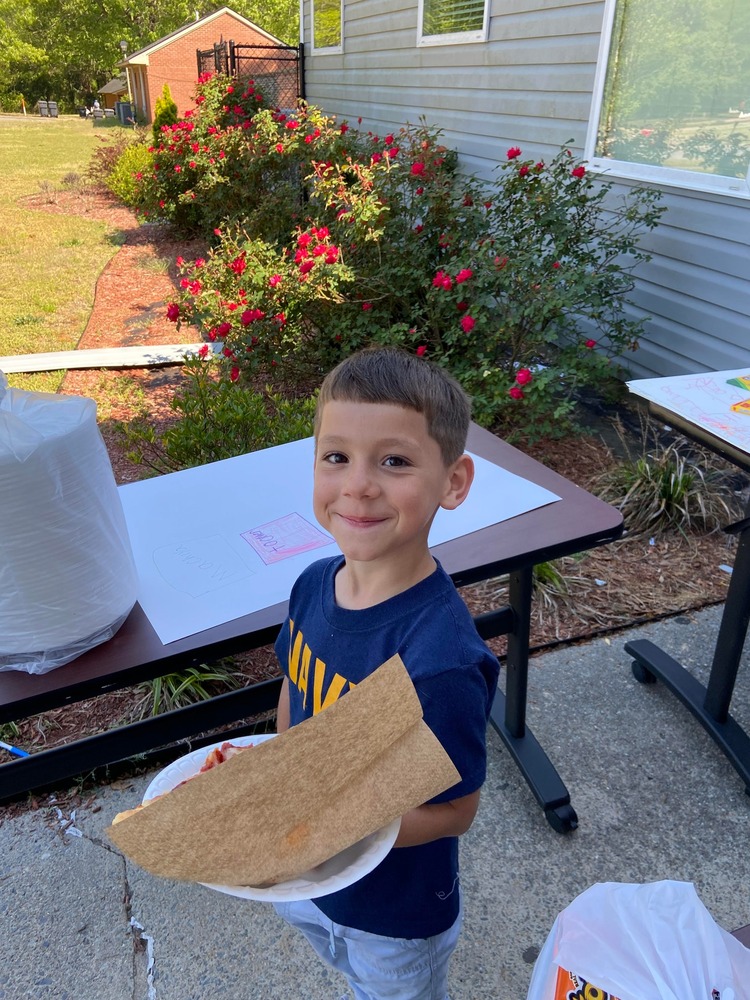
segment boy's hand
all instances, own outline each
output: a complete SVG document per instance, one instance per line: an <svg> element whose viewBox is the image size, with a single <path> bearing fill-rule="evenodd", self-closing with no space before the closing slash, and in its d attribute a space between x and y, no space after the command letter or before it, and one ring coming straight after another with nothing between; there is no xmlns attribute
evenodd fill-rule
<svg viewBox="0 0 750 1000"><path fill-rule="evenodd" d="M394 845L395 848L417 846L445 837L460 836L468 830L472 823L479 805L480 791L478 790L468 795L445 803L422 805L406 813L402 818L400 830Z"/></svg>

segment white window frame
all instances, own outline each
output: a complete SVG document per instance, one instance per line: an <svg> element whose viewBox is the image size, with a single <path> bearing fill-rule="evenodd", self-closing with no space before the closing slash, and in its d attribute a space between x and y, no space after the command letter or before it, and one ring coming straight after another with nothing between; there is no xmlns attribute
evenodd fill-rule
<svg viewBox="0 0 750 1000"><path fill-rule="evenodd" d="M311 0L310 9L311 52L318 54L333 54L343 52L344 28L344 0L340 0L340 41L338 45L334 46L316 46L315 41L315 8L316 0Z"/></svg>
<svg viewBox="0 0 750 1000"><path fill-rule="evenodd" d="M745 179L730 177L650 164L625 161L595 155L607 73L609 54L614 24L617 0L605 0L604 16L587 134L583 156L592 170L608 174L613 177L707 193L721 194L750 199L750 165Z"/></svg>
<svg viewBox="0 0 750 1000"><path fill-rule="evenodd" d="M455 32L437 35L424 35L424 5L430 0L418 0L417 46L429 46L474 43L486 41L488 36L490 0L484 0L484 11L482 27L476 31Z"/></svg>

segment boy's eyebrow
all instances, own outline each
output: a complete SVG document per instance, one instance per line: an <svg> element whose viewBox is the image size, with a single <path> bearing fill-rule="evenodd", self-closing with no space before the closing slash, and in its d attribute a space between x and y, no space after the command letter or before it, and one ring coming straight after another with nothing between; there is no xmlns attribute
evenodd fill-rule
<svg viewBox="0 0 750 1000"><path fill-rule="evenodd" d="M417 448L421 447L420 443L411 437L404 436L379 439L376 443L377 448L399 448L408 447ZM318 438L318 445L322 442L329 446L344 445L352 441L350 437L343 435L328 433Z"/></svg>

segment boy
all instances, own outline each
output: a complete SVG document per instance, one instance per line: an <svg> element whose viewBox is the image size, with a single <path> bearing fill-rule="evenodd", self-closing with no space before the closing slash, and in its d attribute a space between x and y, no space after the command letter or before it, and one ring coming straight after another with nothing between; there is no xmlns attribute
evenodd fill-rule
<svg viewBox="0 0 750 1000"><path fill-rule="evenodd" d="M277 905L278 913L303 932L319 956L346 976L356 1000L446 1000L448 963L460 932L461 912L458 878L458 838L473 822L485 773L485 731L498 677L499 664L479 637L468 612L451 581L428 550L428 532L438 508L456 509L467 496L473 477L473 462L464 450L470 419L470 401L456 381L436 365L396 349L367 349L344 360L325 378L320 391L315 421L314 510L319 523L332 534L344 555L318 561L302 573L291 593L289 614L275 646L285 676L277 712L280 733L331 703L398 651L415 685L426 721L456 765L462 780L451 789L404 815L394 848L374 871L349 887L316 900Z"/></svg>

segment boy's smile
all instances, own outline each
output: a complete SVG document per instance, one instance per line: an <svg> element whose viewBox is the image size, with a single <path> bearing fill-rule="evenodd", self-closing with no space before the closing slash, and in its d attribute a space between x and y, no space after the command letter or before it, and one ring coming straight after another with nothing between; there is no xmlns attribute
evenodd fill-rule
<svg viewBox="0 0 750 1000"><path fill-rule="evenodd" d="M471 458L463 456L447 468L438 443L430 436L425 415L399 405L331 400L324 405L317 433L313 497L315 514L321 525L333 535L346 558L347 576L360 571L386 573L397 593L430 574L435 566L426 544L430 527L438 507L454 508L463 501L472 477Z"/></svg>

